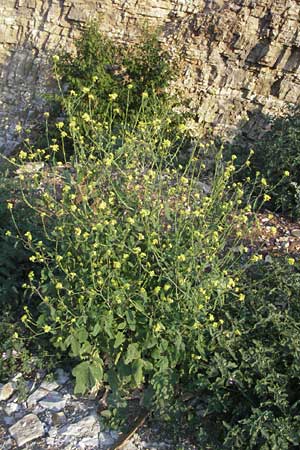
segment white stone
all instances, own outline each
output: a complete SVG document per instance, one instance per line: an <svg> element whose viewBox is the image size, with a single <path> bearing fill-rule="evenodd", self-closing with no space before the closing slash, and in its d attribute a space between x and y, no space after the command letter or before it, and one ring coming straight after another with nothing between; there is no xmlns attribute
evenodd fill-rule
<svg viewBox="0 0 300 450"><path fill-rule="evenodd" d="M9 429L10 434L16 441L18 446L20 447L27 443L32 441L41 437L45 434L45 431L42 423L36 415L32 414L28 414L12 426Z"/></svg>
<svg viewBox="0 0 300 450"><path fill-rule="evenodd" d="M9 382L3 385L2 383L0 386L0 401L5 401L9 399L11 397L15 390L15 384L11 382Z"/></svg>
<svg viewBox="0 0 300 450"><path fill-rule="evenodd" d="M30 407L35 406L37 402L43 398L49 393L46 389L40 388L39 388L30 395L27 399L27 403L28 407Z"/></svg>
<svg viewBox="0 0 300 450"><path fill-rule="evenodd" d="M66 403L66 399L62 397L62 395L55 391L51 392L49 392L43 399L39 401L39 405L46 409L56 412L60 411L65 408Z"/></svg>
<svg viewBox="0 0 300 450"><path fill-rule="evenodd" d="M300 237L300 229L293 229L291 232L292 236L296 237Z"/></svg>
<svg viewBox="0 0 300 450"><path fill-rule="evenodd" d="M79 437L83 438L86 437L98 437L100 430L100 426L97 417L94 415L90 415L83 418L77 422L72 424L68 424L63 427L59 430L59 433L64 436L68 436Z"/></svg>
<svg viewBox="0 0 300 450"><path fill-rule="evenodd" d="M20 405L16 404L18 403L11 402L9 403L8 403L4 410L7 415L10 415L16 412L20 409Z"/></svg>
<svg viewBox="0 0 300 450"><path fill-rule="evenodd" d="M43 381L40 387L43 389L46 389L48 391L55 391L58 387L59 389L59 384L55 381Z"/></svg>
<svg viewBox="0 0 300 450"><path fill-rule="evenodd" d="M85 450L88 448L95 449L99 448L99 437L85 437L77 443L77 447L80 449Z"/></svg>

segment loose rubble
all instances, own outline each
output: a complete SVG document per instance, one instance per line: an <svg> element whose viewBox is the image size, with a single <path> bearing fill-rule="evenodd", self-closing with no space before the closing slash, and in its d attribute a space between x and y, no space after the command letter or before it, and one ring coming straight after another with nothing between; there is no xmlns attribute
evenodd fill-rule
<svg viewBox="0 0 300 450"><path fill-rule="evenodd" d="M300 223L291 221L280 215L266 211L256 215L257 219L253 224L252 228L248 234L248 238L245 243L251 253L259 251L263 256L266 262L271 262L272 257L288 255L290 256L299 257L300 253Z"/></svg>
<svg viewBox="0 0 300 450"><path fill-rule="evenodd" d="M50 381L44 378L45 374L37 373L34 380L27 381L27 389L25 394L18 389L17 379L21 377L20 373L10 382L0 386L0 450L14 450L20 448L27 450L110 450L118 440L121 433L105 429L98 415L99 401L95 398L74 396L73 391L74 386L70 374L59 368L54 375L54 379ZM153 439L149 439L149 430L141 430L140 434L136 434L125 445L121 450L156 450L160 449L171 450L175 448L171 441L153 442ZM194 446L184 446L185 450L193 450Z"/></svg>

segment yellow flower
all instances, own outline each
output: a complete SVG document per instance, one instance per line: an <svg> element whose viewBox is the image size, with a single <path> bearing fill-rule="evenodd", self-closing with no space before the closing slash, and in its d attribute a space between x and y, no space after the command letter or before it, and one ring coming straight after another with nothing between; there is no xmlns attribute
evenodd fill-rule
<svg viewBox="0 0 300 450"><path fill-rule="evenodd" d="M64 126L64 122L61 121L56 123L56 127L59 129L62 129Z"/></svg>
<svg viewBox="0 0 300 450"><path fill-rule="evenodd" d="M286 170L285 172L284 170L284 175L285 177L289 177L290 173L290 172Z"/></svg>
<svg viewBox="0 0 300 450"><path fill-rule="evenodd" d="M109 94L109 100L111 101L115 101L117 99L118 95L117 93L113 93Z"/></svg>
<svg viewBox="0 0 300 450"><path fill-rule="evenodd" d="M262 186L267 186L267 180L264 178L262 178L261 181Z"/></svg>
<svg viewBox="0 0 300 450"><path fill-rule="evenodd" d="M51 147L49 148L51 148L53 152L57 152L59 149L59 145L57 144L53 144L49 146Z"/></svg>
<svg viewBox="0 0 300 450"><path fill-rule="evenodd" d="M145 209L141 209L140 213L142 217L146 217L150 215L150 211Z"/></svg>
<svg viewBox="0 0 300 450"><path fill-rule="evenodd" d="M60 59L58 55L54 55L52 58L54 63L57 63Z"/></svg>
<svg viewBox="0 0 300 450"><path fill-rule="evenodd" d="M163 330L164 327L163 326L161 323L157 323L153 328L154 332L161 332L159 331Z"/></svg>
<svg viewBox="0 0 300 450"><path fill-rule="evenodd" d="M89 114L88 113L84 113L82 116L82 119L86 122L90 122L91 120L91 118Z"/></svg>
<svg viewBox="0 0 300 450"><path fill-rule="evenodd" d="M80 236L82 231L81 230L80 228L76 227L75 230L75 234L76 236Z"/></svg>
<svg viewBox="0 0 300 450"><path fill-rule="evenodd" d="M104 209L105 209L107 205L105 201L101 201L99 205L99 209L103 210Z"/></svg>
<svg viewBox="0 0 300 450"><path fill-rule="evenodd" d="M30 232L31 231L27 231L24 235L24 237L25 237L29 240L27 241L32 241L32 236Z"/></svg>
<svg viewBox="0 0 300 450"><path fill-rule="evenodd" d="M171 141L169 139L165 139L162 143L162 147L165 148L169 148L171 145Z"/></svg>
<svg viewBox="0 0 300 450"><path fill-rule="evenodd" d="M61 282L58 282L58 284L57 282L55 286L57 290L63 289L63 286Z"/></svg>
<svg viewBox="0 0 300 450"><path fill-rule="evenodd" d="M22 130L22 127L20 123L18 123L15 128L15 129L19 134Z"/></svg>
<svg viewBox="0 0 300 450"><path fill-rule="evenodd" d="M150 97L149 96L147 92L143 92L142 94L142 98L146 99L146 98Z"/></svg>
<svg viewBox="0 0 300 450"><path fill-rule="evenodd" d="M177 259L178 261L183 262L186 260L186 256L183 254L182 254L178 256Z"/></svg>
<svg viewBox="0 0 300 450"><path fill-rule="evenodd" d="M44 116L46 119L49 118L50 115L49 112L45 111L47 112L44 112Z"/></svg>
<svg viewBox="0 0 300 450"><path fill-rule="evenodd" d="M241 293L240 292L239 299L242 303L245 299L245 294Z"/></svg>
<svg viewBox="0 0 300 450"><path fill-rule="evenodd" d="M134 224L135 222L135 221L132 217L128 217L127 222L130 224Z"/></svg>
<svg viewBox="0 0 300 450"><path fill-rule="evenodd" d="M271 200L271 196L267 194L266 195L265 193L263 198L266 203L268 201Z"/></svg>
<svg viewBox="0 0 300 450"><path fill-rule="evenodd" d="M13 204L10 202L7 203L7 208L10 210L14 209L13 208Z"/></svg>
<svg viewBox="0 0 300 450"><path fill-rule="evenodd" d="M263 256L262 258L262 255L254 255L251 257L251 261L256 262L260 260L262 260Z"/></svg>
<svg viewBox="0 0 300 450"><path fill-rule="evenodd" d="M155 287L153 292L157 295L161 290L161 287L159 286L157 286Z"/></svg>
<svg viewBox="0 0 300 450"><path fill-rule="evenodd" d="M47 333L51 331L51 327L49 325L45 325L43 328L44 332Z"/></svg>
<svg viewBox="0 0 300 450"><path fill-rule="evenodd" d="M25 159L27 157L27 153L25 151L21 150L19 153L20 160L21 159Z"/></svg>
<svg viewBox="0 0 300 450"><path fill-rule="evenodd" d="M27 321L28 317L25 313L23 316L22 314L21 321L24 323Z"/></svg>
<svg viewBox="0 0 300 450"><path fill-rule="evenodd" d="M292 258L288 258L288 260L287 260L289 265L294 265L295 263L295 259L291 257Z"/></svg>
<svg viewBox="0 0 300 450"><path fill-rule="evenodd" d="M116 269L120 269L121 267L121 263L118 261L116 261L113 263L113 267Z"/></svg>
<svg viewBox="0 0 300 450"><path fill-rule="evenodd" d="M178 129L180 133L184 133L185 132L187 128L185 124L182 123L178 125Z"/></svg>
<svg viewBox="0 0 300 450"><path fill-rule="evenodd" d="M180 181L183 182L181 183L185 185L188 184L188 178L187 178L183 176L180 178Z"/></svg>

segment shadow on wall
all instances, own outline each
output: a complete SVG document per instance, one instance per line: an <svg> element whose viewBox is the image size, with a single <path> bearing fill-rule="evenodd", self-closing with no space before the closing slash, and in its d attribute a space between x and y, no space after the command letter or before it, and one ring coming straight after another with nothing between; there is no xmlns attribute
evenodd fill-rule
<svg viewBox="0 0 300 450"><path fill-rule="evenodd" d="M17 124L21 122L25 129L33 127L45 105L45 99L44 95L54 89L55 84L51 78L51 71L49 67L49 55L40 52L35 46L33 42L28 42L17 46L10 54L8 59L0 65L0 70L3 75L0 82L0 99L1 103L0 118L0 151L8 155L25 137L25 135L19 136L15 129Z"/></svg>
<svg viewBox="0 0 300 450"><path fill-rule="evenodd" d="M280 118L276 118L265 115L259 111L253 111L253 117L248 121L246 125L242 125L237 136L229 145L225 145L229 159L233 153L237 155L237 165L240 166L244 163L248 156L250 149L254 150L250 167L242 170L239 175L239 180L243 180L249 175L253 180L259 170L261 176L265 177L270 187L271 200L264 206L273 211L282 213L294 220L300 218L300 106L295 106L286 117Z"/></svg>

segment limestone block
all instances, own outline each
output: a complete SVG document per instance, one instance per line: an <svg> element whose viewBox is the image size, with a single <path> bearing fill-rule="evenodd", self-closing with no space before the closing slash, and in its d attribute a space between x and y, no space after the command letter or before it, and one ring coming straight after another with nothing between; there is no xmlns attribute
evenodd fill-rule
<svg viewBox="0 0 300 450"><path fill-rule="evenodd" d="M44 428L42 423L36 415L32 414L28 414L16 423L9 428L10 435L16 440L18 446L20 447L27 443L32 441L41 437L45 434Z"/></svg>
<svg viewBox="0 0 300 450"><path fill-rule="evenodd" d="M282 45L278 44L273 45L271 44L267 52L260 62L268 66L272 67L276 64L279 59L279 57L283 54L284 50Z"/></svg>
<svg viewBox="0 0 300 450"><path fill-rule="evenodd" d="M70 9L67 15L67 19L71 21L80 22L85 22L87 19L89 15L89 12L84 5L78 5L73 4Z"/></svg>
<svg viewBox="0 0 300 450"><path fill-rule="evenodd" d="M31 8L35 9L36 7L36 0L18 0L17 5L20 7L24 7Z"/></svg>
<svg viewBox="0 0 300 450"><path fill-rule="evenodd" d="M0 388L0 401L5 401L9 399L11 397L15 390L15 386L14 383L10 382L7 383L3 385L1 383Z"/></svg>

